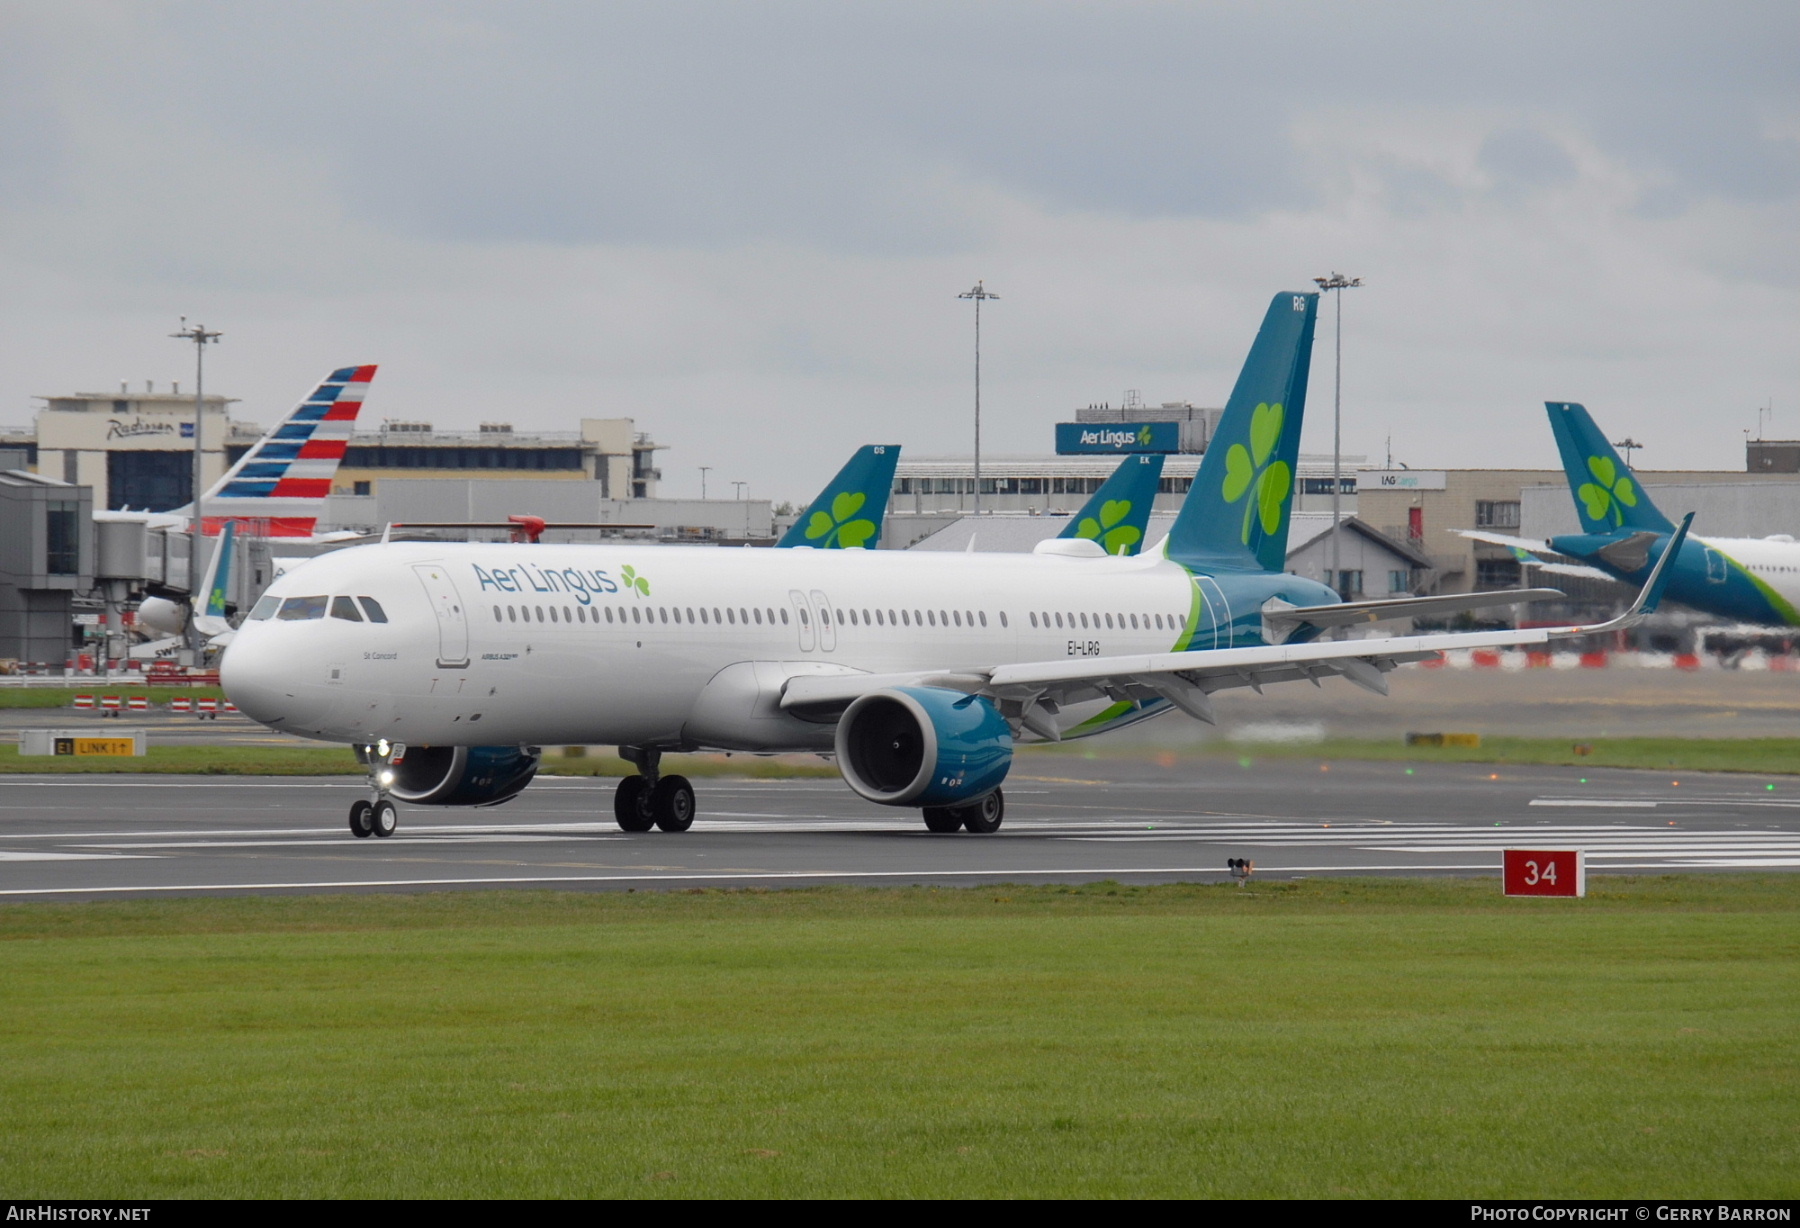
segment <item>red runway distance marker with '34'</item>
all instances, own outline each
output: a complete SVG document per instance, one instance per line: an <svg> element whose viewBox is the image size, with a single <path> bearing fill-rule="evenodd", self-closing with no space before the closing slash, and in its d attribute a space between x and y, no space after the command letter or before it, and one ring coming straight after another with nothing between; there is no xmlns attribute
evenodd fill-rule
<svg viewBox="0 0 1800 1228"><path fill-rule="evenodd" d="M1504 893L1509 896L1585 897L1585 853L1579 850L1540 850L1504 849L1503 854Z"/></svg>

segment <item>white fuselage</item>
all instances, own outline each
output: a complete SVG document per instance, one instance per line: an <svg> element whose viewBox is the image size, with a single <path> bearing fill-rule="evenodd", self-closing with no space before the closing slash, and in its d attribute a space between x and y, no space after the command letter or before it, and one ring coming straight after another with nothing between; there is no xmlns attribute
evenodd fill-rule
<svg viewBox="0 0 1800 1228"><path fill-rule="evenodd" d="M329 741L428 744L632 744L771 751L829 748L832 728L798 719L777 708L782 683L796 674L976 669L1017 662L1169 651L1194 619L1193 649L1224 647L1231 630L1217 585L1163 559L665 547L407 543L354 548L321 557L275 581L268 599L374 597L388 622L259 617L243 624L221 663L224 688L244 712L276 728ZM1270 574L1262 588L1316 601L1319 586L1297 577ZM1103 706L1062 714L1071 726Z"/></svg>

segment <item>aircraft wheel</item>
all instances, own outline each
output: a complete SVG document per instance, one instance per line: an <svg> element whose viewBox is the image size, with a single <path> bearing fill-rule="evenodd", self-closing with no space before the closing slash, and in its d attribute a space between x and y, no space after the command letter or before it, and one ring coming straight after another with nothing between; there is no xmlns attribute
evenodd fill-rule
<svg viewBox="0 0 1800 1228"><path fill-rule="evenodd" d="M642 776L630 775L621 780L615 793L614 804L615 819L620 829L629 832L648 832L654 825L654 819L650 812L647 784Z"/></svg>
<svg viewBox="0 0 1800 1228"><path fill-rule="evenodd" d="M349 812L349 829L356 838L366 838L373 834L372 804L366 798L354 802Z"/></svg>
<svg viewBox="0 0 1800 1228"><path fill-rule="evenodd" d="M957 832L963 826L963 818L959 812L945 807L927 807L923 809L923 818L928 830L934 833L945 834Z"/></svg>
<svg viewBox="0 0 1800 1228"><path fill-rule="evenodd" d="M661 778L651 794L650 807L656 825L666 832L684 832L692 826L696 812L695 795L690 782L681 775L668 775Z"/></svg>
<svg viewBox="0 0 1800 1228"><path fill-rule="evenodd" d="M384 799L374 804L372 811L372 825L375 836L384 838L392 836L397 828L398 822L397 808L392 802Z"/></svg>
<svg viewBox="0 0 1800 1228"><path fill-rule="evenodd" d="M1004 816L1004 800L1001 790L997 789L988 795L954 811L967 831L978 834L991 834L999 830Z"/></svg>

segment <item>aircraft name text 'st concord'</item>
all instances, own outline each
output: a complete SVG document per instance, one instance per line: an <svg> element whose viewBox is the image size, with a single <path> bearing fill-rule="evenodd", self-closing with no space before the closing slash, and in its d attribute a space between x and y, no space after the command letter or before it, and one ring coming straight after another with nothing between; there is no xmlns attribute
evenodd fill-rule
<svg viewBox="0 0 1800 1228"><path fill-rule="evenodd" d="M277 730L354 745L370 769L370 794L349 815L355 835L391 835L397 823L396 803L485 806L510 800L532 780L541 744L614 744L639 770L617 786L613 815L625 830L686 830L696 815L692 785L659 767L668 750L830 753L850 788L871 803L918 809L931 831L994 832L1004 816L1003 786L1017 743L1096 735L1175 710L1208 721L1218 689L1337 677L1385 694L1386 671L1445 649L1534 644L1595 628L1552 628L1337 641L1318 639L1325 628L1490 603L1494 594L1344 602L1324 584L1283 571L1318 296L1283 292L1272 300L1198 475L1166 540L1133 556L1127 534L1057 537L1030 554L975 554L837 549L762 550L622 545L388 542L338 550L278 578L235 634L220 665L225 690L242 711ZM848 500L802 522L819 542L856 518ZM1666 570L1658 567L1630 611L1614 627L1655 606Z"/></svg>

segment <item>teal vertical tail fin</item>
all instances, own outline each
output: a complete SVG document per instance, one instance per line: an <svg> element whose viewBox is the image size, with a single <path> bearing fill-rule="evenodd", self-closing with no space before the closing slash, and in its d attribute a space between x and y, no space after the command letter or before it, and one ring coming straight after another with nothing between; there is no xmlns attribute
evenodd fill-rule
<svg viewBox="0 0 1800 1228"><path fill-rule="evenodd" d="M223 523L204 578L198 611L201 616L223 619L226 615L227 595L230 589L230 576L236 520L227 519Z"/></svg>
<svg viewBox="0 0 1800 1228"><path fill-rule="evenodd" d="M1548 415L1584 532L1602 534L1624 529L1672 532L1675 525L1652 504L1634 473L1622 461L1582 405L1573 403L1545 402Z"/></svg>
<svg viewBox="0 0 1800 1228"><path fill-rule="evenodd" d="M878 543L901 446L897 445L868 445L860 448L777 543L777 547L850 548L875 548Z"/></svg>
<svg viewBox="0 0 1800 1228"><path fill-rule="evenodd" d="M1117 468L1071 519L1068 525L1058 536L1062 538L1083 538L1097 541L1109 555L1136 555L1143 546L1148 521L1160 483L1165 458L1162 453L1127 455Z"/></svg>
<svg viewBox="0 0 1800 1228"><path fill-rule="evenodd" d="M1283 571L1318 300L1317 293L1283 293L1274 296L1171 534L1167 549L1170 558L1189 565L1238 570Z"/></svg>

